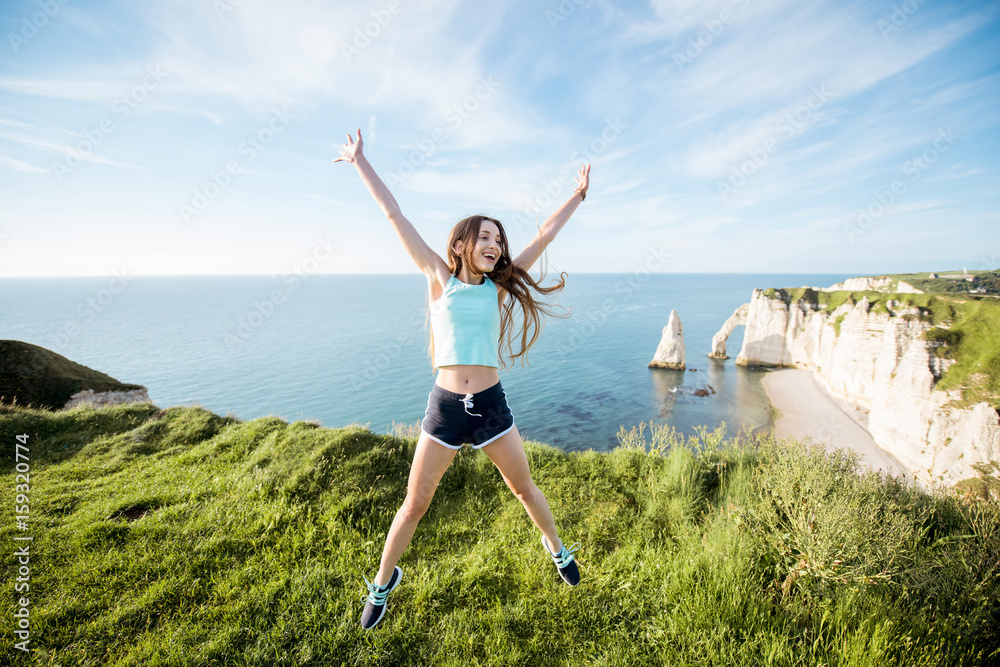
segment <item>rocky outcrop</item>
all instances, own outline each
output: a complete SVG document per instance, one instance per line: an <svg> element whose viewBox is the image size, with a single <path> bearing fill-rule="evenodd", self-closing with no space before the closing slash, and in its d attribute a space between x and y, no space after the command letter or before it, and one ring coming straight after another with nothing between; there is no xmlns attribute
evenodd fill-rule
<svg viewBox="0 0 1000 667"><path fill-rule="evenodd" d="M685 357L685 348L681 321L676 310L672 310L669 315L668 324L663 328L661 340L652 360L649 364L649 368L658 368L678 370L685 370L686 366Z"/></svg>
<svg viewBox="0 0 1000 667"><path fill-rule="evenodd" d="M713 336L711 352L707 355L711 358L722 359L728 359L726 344L729 336L736 326L745 325L747 313L749 309L749 304L743 304L737 308L731 316L726 321L718 332Z"/></svg>
<svg viewBox="0 0 1000 667"><path fill-rule="evenodd" d="M85 390L72 395L69 400L62 409L68 409L83 405L97 407L138 402L150 402L146 388L127 391L109 391L96 393L92 390Z"/></svg>
<svg viewBox="0 0 1000 667"><path fill-rule="evenodd" d="M1000 415L989 403L961 404L961 391L943 391L935 386L951 362L934 354L933 345L923 334L932 326L919 318L917 310L890 299L887 312L873 312L866 297L855 304L849 300L830 312L803 298L788 304L780 298L766 296L762 290L754 290L748 309L743 347L736 361L737 365L798 367L814 371L818 380L831 394L868 411L868 429L877 445L895 455L920 481L954 483L977 475L974 464L1000 459Z"/></svg>

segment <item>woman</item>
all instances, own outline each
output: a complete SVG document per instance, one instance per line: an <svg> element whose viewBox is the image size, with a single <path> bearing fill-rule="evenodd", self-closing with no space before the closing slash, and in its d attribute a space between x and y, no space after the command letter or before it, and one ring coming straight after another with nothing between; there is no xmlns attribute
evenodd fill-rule
<svg viewBox="0 0 1000 667"><path fill-rule="evenodd" d="M566 279L548 288L542 288L526 273L585 198L589 183L589 164L578 170L576 191L544 224L530 244L513 260L500 222L485 216L473 216L460 221L449 234L448 263L433 251L399 210L399 206L363 154L360 128L355 141L350 135L337 160L352 163L428 282L431 317L431 356L438 371L425 414L410 471L406 497L392 522L374 583L364 579L369 590L361 620L362 628L373 629L385 615L387 595L401 582L402 570L396 565L428 507L439 482L463 442L484 450L541 533L541 540L566 584L577 585L580 576L573 554L579 544L567 548L560 540L547 500L531 478L524 448L499 380L497 345L506 335L511 359L524 355L538 337L539 311L552 314L534 300L527 286L545 294L563 289ZM513 354L510 343L514 300L520 304L524 313L520 352ZM534 333L528 342L528 325L535 325Z"/></svg>

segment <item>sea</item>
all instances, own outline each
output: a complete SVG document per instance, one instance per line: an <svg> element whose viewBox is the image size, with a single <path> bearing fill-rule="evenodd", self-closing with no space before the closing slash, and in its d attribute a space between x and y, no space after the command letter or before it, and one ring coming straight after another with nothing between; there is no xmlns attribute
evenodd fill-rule
<svg viewBox="0 0 1000 667"><path fill-rule="evenodd" d="M161 407L190 405L246 420L271 415L290 421L312 419L331 429L358 423L381 435L420 424L434 380L426 327L426 279L420 274L302 274L291 276L145 276L0 278L0 338L34 343L123 382L145 386L153 403ZM689 436L702 426L714 429L724 422L730 431L771 427L771 407L760 382L767 370L739 367L733 363L742 343L743 327L737 327L727 342L730 360L708 359L712 337L738 306L749 301L754 287L829 286L851 276L844 274L656 274L640 271L632 273L568 273L564 290L547 298L553 311L569 318L548 317L526 361L499 372L521 438L548 443L565 451L610 450L619 444L618 433L646 423L666 424ZM677 310L683 325L688 371L649 369L671 310ZM553 284L551 272L541 284Z"/></svg>

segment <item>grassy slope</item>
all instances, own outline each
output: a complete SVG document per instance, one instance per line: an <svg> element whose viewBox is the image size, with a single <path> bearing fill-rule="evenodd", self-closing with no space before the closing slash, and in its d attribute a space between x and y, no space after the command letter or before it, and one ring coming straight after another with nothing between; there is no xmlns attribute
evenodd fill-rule
<svg viewBox="0 0 1000 667"><path fill-rule="evenodd" d="M973 286L962 278L963 274L963 269L955 270L897 274L883 274L876 276L866 276L875 278L886 277L896 281L892 284L893 288L897 287L898 281L903 281L915 288L927 293L968 293L969 288ZM985 286L995 294L1000 288L1000 271L978 270L968 271L968 275L978 277L977 286ZM933 279L929 278L931 273L936 273L939 277Z"/></svg>
<svg viewBox="0 0 1000 667"><path fill-rule="evenodd" d="M59 354L33 344L11 340L0 340L0 402L20 405L60 409L72 395L84 389L91 389L96 392L113 391L126 391L143 388L139 385L124 384L105 374L72 361Z"/></svg>
<svg viewBox="0 0 1000 667"><path fill-rule="evenodd" d="M0 406L0 433L30 435L31 632L36 646L61 665L328 665L446 664L451 665L976 665L1000 662L999 511L995 500L961 501L942 492L930 497L875 475L855 476L856 459L759 437L732 448L718 431L684 444L670 431L656 431L657 452L646 453L644 431L621 432L624 447L609 453L567 453L529 442L529 460L567 541L580 541L581 586L561 585L530 521L482 452L460 451L401 564L406 574L381 627L366 634L359 629L363 575L372 576L392 517L403 497L414 440L372 434L364 428L327 429L268 417L242 423L197 409L129 405L52 413ZM7 442L0 463L13 481L12 442ZM0 608L13 609L12 586L0 587ZM5 578L16 567L9 548L1 560ZM13 506L13 482L2 486L3 506ZM12 545L12 520L0 526L3 543ZM14 657L10 634L2 649L4 662ZM134 522L115 517L149 510Z"/></svg>
<svg viewBox="0 0 1000 667"><path fill-rule="evenodd" d="M866 297L869 301L869 312L888 313L888 301L897 301L892 310L914 307L918 309L920 319L937 328L944 328L955 333L948 343L932 334L941 346L935 350L939 355L957 361L944 374L936 386L942 389L963 388L963 405L986 400L995 408L1000 409L1000 300L990 297L972 297L968 295L882 293L871 291L849 291L818 292L807 287L764 290L765 296L782 299L787 305L803 299L815 308L831 312L844 303L856 304ZM841 316L832 323L838 333Z"/></svg>
<svg viewBox="0 0 1000 667"><path fill-rule="evenodd" d="M929 279L930 272L911 274L885 274L897 281L901 280L920 290L930 293L941 293L956 292L967 293L972 285L961 278L943 278ZM975 276L980 279L975 286L985 286L996 291L1000 277L1000 271L974 270L967 273L971 276ZM963 269L949 271L941 271L933 272L940 276L963 276Z"/></svg>

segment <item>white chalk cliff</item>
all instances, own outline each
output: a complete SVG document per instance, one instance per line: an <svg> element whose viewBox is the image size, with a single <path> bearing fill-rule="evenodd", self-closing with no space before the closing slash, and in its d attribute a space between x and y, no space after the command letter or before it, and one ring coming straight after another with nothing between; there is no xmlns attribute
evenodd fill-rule
<svg viewBox="0 0 1000 667"><path fill-rule="evenodd" d="M877 444L894 455L922 482L942 481L950 484L979 475L972 466L978 463L1000 460L1000 415L988 402L954 405L963 398L960 390L941 390L935 385L952 362L934 355L934 344L922 335L933 325L920 320L918 310L890 299L887 313L871 311L866 297L854 305L849 300L830 312L804 299L789 304L756 288L746 310L744 343L735 363L752 366L786 366L812 370L822 385L833 395L868 411L868 429ZM719 347L713 339L713 353Z"/></svg>
<svg viewBox="0 0 1000 667"><path fill-rule="evenodd" d="M663 329L661 339L653 358L649 364L649 368L659 368L679 370L685 370L686 366L685 355L685 348L681 321L676 310L671 310L667 324Z"/></svg>

